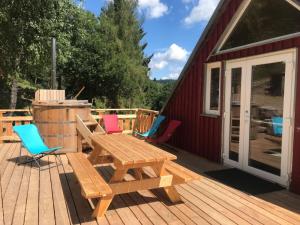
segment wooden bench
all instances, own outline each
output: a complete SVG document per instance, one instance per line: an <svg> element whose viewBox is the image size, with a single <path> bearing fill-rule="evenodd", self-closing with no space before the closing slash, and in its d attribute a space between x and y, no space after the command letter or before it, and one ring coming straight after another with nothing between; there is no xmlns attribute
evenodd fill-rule
<svg viewBox="0 0 300 225"><path fill-rule="evenodd" d="M194 180L198 180L202 177L200 175L178 164L172 161L169 161L165 162L165 170L169 173L173 175L173 184L177 184L186 183Z"/></svg>
<svg viewBox="0 0 300 225"><path fill-rule="evenodd" d="M70 164L72 167L81 187L81 192L83 196L87 199L89 199L103 197L107 196L112 194L112 191L110 187L98 172L92 165L89 160L85 157L83 153L79 152L77 153L70 153L66 154Z"/></svg>
<svg viewBox="0 0 300 225"><path fill-rule="evenodd" d="M171 175L173 176L172 181L172 185L176 185L186 183L194 180L198 180L202 177L198 174L176 163L172 161L166 161L165 164L165 169L166 173ZM148 177L154 177L156 176L150 168L143 168L143 169L142 173Z"/></svg>

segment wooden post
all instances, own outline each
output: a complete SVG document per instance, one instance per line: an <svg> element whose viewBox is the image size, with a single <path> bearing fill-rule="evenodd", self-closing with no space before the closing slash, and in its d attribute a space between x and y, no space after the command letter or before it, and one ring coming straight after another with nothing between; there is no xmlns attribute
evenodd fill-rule
<svg viewBox="0 0 300 225"><path fill-rule="evenodd" d="M3 124L2 120L3 116L3 112L0 112L0 137L3 136ZM0 139L0 143L3 143L3 141L4 140Z"/></svg>

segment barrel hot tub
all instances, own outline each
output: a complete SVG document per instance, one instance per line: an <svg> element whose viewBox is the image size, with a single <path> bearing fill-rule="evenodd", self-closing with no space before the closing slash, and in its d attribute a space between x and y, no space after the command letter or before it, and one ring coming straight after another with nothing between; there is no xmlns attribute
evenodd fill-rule
<svg viewBox="0 0 300 225"><path fill-rule="evenodd" d="M65 100L63 101L35 102L33 102L33 117L34 123L38 126L40 133L44 139L45 143L50 147L62 146L64 148L62 150L58 151L59 153L78 152L77 143L76 116L78 114L83 121L88 121L89 119L91 104L84 100Z"/></svg>

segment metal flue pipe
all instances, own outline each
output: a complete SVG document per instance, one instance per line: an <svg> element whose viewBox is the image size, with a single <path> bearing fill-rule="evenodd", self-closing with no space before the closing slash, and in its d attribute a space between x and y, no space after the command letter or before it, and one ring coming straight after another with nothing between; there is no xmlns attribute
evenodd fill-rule
<svg viewBox="0 0 300 225"><path fill-rule="evenodd" d="M51 89L57 89L57 85L56 68L56 39L54 38L52 38L51 43Z"/></svg>

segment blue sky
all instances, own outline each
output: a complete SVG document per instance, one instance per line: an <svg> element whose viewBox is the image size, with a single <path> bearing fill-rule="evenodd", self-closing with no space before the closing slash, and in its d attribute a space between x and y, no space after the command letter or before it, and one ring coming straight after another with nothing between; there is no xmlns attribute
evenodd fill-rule
<svg viewBox="0 0 300 225"><path fill-rule="evenodd" d="M219 0L139 0L139 14L145 18L145 21L143 25L144 31L147 33L144 41L148 43L146 50L146 54L148 55L155 54L150 64L151 70L150 74L151 78L162 79L176 79L187 60L209 19ZM97 15L99 15L101 8L110 0L84 0L83 7Z"/></svg>

